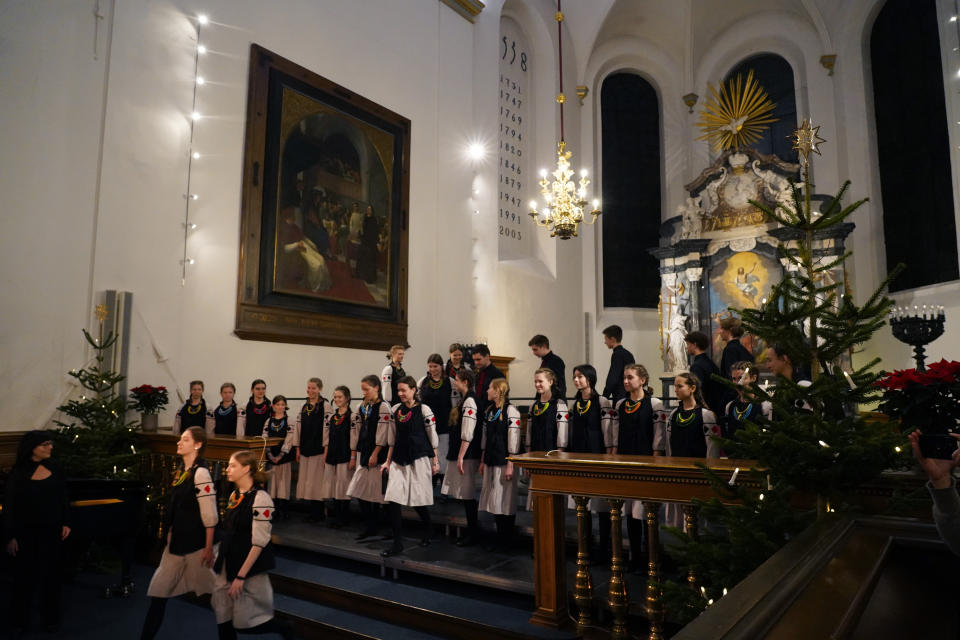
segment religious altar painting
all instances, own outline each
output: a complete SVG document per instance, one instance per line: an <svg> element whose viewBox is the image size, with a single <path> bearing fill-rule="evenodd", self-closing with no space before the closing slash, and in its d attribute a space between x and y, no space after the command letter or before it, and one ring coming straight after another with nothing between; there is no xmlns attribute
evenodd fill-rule
<svg viewBox="0 0 960 640"><path fill-rule="evenodd" d="M274 248L273 291L323 299L329 299L385 308L389 306L390 212L390 166L393 160L392 140L370 125L289 88L283 87L280 121L280 190Z"/></svg>
<svg viewBox="0 0 960 640"><path fill-rule="evenodd" d="M774 285L780 280L782 271L779 262L773 258L749 251L736 252L714 265L709 274L710 336L715 357L721 352L724 344L720 336L720 321L725 317L736 315L731 309L756 308L769 296ZM759 360L765 347L755 336L745 334L741 341Z"/></svg>
<svg viewBox="0 0 960 640"><path fill-rule="evenodd" d="M258 46L252 44L250 69L242 221L242 245L236 334L244 338L375 348L406 342L407 207L409 188L409 120Z"/></svg>

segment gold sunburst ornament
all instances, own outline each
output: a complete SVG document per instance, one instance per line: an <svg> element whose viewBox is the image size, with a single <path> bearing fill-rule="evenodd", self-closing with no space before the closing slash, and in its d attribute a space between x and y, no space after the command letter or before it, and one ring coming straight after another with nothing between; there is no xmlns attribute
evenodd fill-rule
<svg viewBox="0 0 960 640"><path fill-rule="evenodd" d="M711 95L706 101L699 121L695 124L704 132L697 140L707 139L716 151L720 151L747 146L759 140L763 132L769 125L777 120L771 113L776 106L754 76L754 72L750 69L745 82L740 74L729 80L726 85L721 84L719 93L713 85L707 85Z"/></svg>

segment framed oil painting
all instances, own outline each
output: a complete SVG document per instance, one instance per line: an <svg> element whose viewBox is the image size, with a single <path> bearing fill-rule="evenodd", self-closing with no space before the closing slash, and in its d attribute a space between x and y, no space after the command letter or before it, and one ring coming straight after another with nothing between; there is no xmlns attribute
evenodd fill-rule
<svg viewBox="0 0 960 640"><path fill-rule="evenodd" d="M235 334L246 339L377 349L407 342L407 284L410 120L253 43L251 48L241 211L241 242L238 297Z"/></svg>
<svg viewBox="0 0 960 640"><path fill-rule="evenodd" d="M733 253L728 257L714 264L709 273L710 334L714 356L717 361L725 343L720 336L720 322L725 316L735 315L730 309L758 308L770 294L773 286L782 279L782 269L777 259L759 252L746 251ZM766 347L762 340L748 333L741 338L741 342L753 353L758 363L762 361Z"/></svg>

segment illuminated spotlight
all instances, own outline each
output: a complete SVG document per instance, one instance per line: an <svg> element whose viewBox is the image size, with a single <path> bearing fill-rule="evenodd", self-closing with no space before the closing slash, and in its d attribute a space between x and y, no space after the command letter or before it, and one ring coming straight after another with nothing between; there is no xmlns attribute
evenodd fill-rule
<svg viewBox="0 0 960 640"><path fill-rule="evenodd" d="M481 142L473 142L468 145L467 150L467 154L470 159L476 161L480 161L484 159L486 155L486 148Z"/></svg>
<svg viewBox="0 0 960 640"><path fill-rule="evenodd" d="M191 118L195 121L199 120L202 117L200 113L196 111L195 111L191 113Z"/></svg>
<svg viewBox="0 0 960 640"><path fill-rule="evenodd" d="M198 152L194 152L192 155L192 158L195 159L199 159L201 156L202 155Z"/></svg>
<svg viewBox="0 0 960 640"><path fill-rule="evenodd" d="M200 44L197 48L197 52L202 55L207 53L207 47L204 45Z"/></svg>
<svg viewBox="0 0 960 640"><path fill-rule="evenodd" d="M209 20L208 16L204 14L199 14L197 19L199 24L204 25L208 24Z"/></svg>
<svg viewBox="0 0 960 640"><path fill-rule="evenodd" d="M201 86L205 84L205 80L202 76L198 76L196 79L196 84Z"/></svg>

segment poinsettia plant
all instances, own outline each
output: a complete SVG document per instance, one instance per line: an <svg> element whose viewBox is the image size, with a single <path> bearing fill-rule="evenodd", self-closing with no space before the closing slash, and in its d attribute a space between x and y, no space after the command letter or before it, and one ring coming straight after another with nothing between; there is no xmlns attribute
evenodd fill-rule
<svg viewBox="0 0 960 640"><path fill-rule="evenodd" d="M128 408L145 414L155 414L160 412L169 402L168 390L163 386L154 386L145 384L131 389L130 393L131 401Z"/></svg>
<svg viewBox="0 0 960 640"><path fill-rule="evenodd" d="M874 384L883 389L883 395L878 410L900 421L902 431L912 431L919 428L926 435L941 434L956 430L960 417L960 362L943 360L930 364L924 372L916 369L897 370L886 374Z"/></svg>

